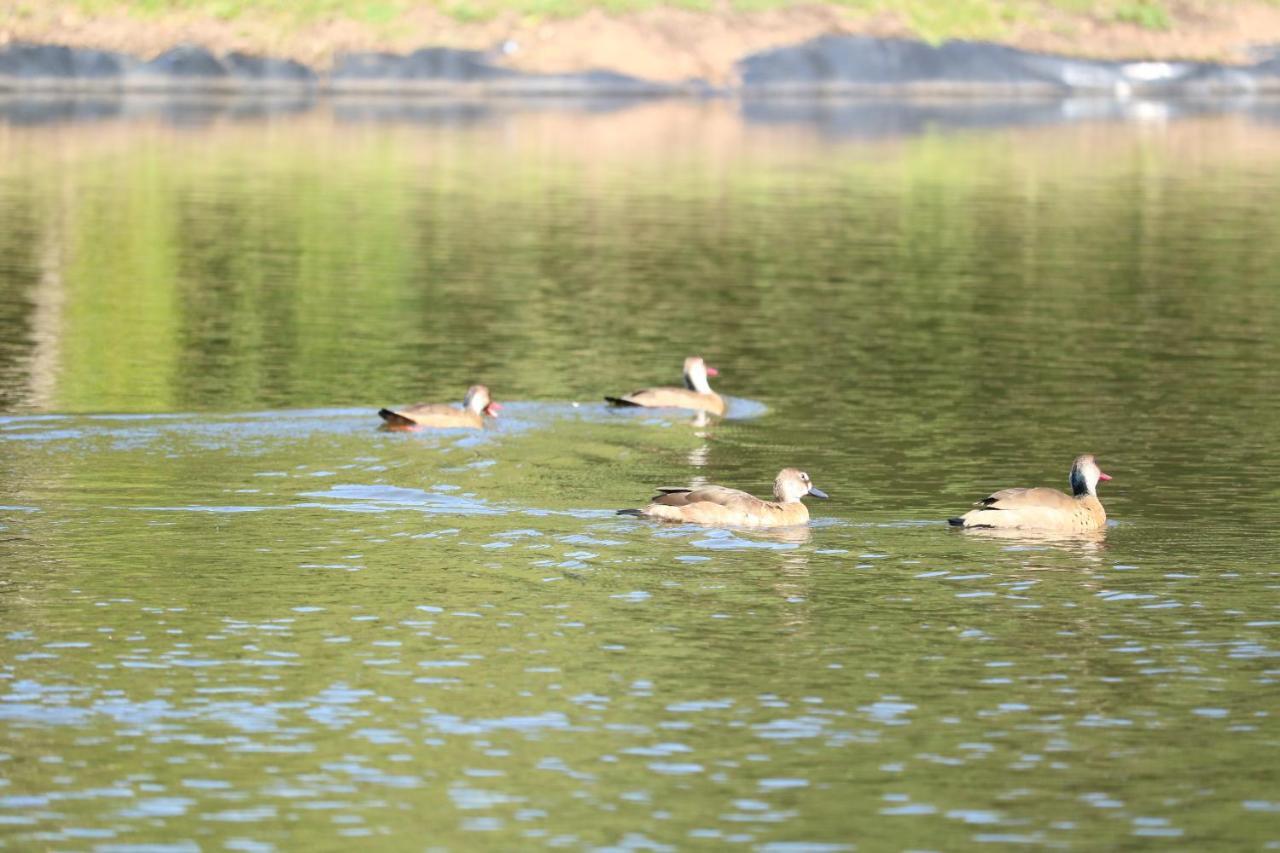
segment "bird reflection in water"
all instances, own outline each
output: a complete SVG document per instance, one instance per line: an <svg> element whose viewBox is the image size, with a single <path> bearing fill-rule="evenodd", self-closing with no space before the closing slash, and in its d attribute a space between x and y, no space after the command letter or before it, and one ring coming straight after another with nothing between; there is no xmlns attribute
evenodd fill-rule
<svg viewBox="0 0 1280 853"><path fill-rule="evenodd" d="M1106 529L1071 533L1058 531L1006 528L971 528L964 531L964 535L969 538L993 540L1008 543L1014 546L1041 547L1049 546L1086 554L1095 554L1105 549Z"/></svg>

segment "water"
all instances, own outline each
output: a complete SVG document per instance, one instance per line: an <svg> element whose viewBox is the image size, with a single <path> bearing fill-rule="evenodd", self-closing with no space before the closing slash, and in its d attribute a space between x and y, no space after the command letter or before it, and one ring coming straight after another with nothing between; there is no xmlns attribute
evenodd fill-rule
<svg viewBox="0 0 1280 853"><path fill-rule="evenodd" d="M1049 126L898 120L867 134L825 114L753 120L726 102L476 112L336 107L262 116L134 113L0 126L0 841L16 849L327 849L353 843L396 849L756 849L770 851L999 848L1254 849L1280 846L1278 659L1280 256L1280 129L1264 113L1109 116ZM830 495L807 531L739 532L652 524L612 515L664 484L715 481L764 493L783 465L803 466ZM1100 538L1065 542L962 535L940 521L999 486L1064 485L1072 456L1093 451L1115 479L1102 490L1113 524ZM702 426L684 415L606 411L599 397L676 379L683 356L698 353L720 368L731 417ZM490 431L389 434L375 429L379 405L459 398L477 380L507 405Z"/></svg>

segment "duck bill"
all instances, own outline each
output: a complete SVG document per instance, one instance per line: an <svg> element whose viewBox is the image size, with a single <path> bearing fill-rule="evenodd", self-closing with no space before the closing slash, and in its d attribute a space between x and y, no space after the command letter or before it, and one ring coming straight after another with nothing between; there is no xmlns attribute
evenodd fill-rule
<svg viewBox="0 0 1280 853"><path fill-rule="evenodd" d="M495 402L491 402L484 408L484 413L489 416L495 418L499 418L498 412L501 408L501 404Z"/></svg>
<svg viewBox="0 0 1280 853"><path fill-rule="evenodd" d="M1111 476L1105 473L1100 471L1099 474L1099 481L1108 481L1113 480Z"/></svg>
<svg viewBox="0 0 1280 853"><path fill-rule="evenodd" d="M807 494L814 497L822 499L827 499L829 498L828 494L815 487L811 487Z"/></svg>
<svg viewBox="0 0 1280 853"><path fill-rule="evenodd" d="M705 366L707 376L712 377L716 377L719 375L719 371L717 368L710 366Z"/></svg>

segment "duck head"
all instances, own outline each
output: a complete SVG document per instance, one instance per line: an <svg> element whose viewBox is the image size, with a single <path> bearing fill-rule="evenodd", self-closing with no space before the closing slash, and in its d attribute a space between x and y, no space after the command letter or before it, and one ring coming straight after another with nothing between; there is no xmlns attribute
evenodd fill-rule
<svg viewBox="0 0 1280 853"><path fill-rule="evenodd" d="M469 388L464 399L464 408L477 414L486 415L496 418L501 405L492 400L489 389L485 385L477 384Z"/></svg>
<svg viewBox="0 0 1280 853"><path fill-rule="evenodd" d="M706 365L702 357L696 356L690 356L684 361L683 373L685 386L690 390L702 393L712 393L708 380L708 376L718 376L718 370Z"/></svg>
<svg viewBox="0 0 1280 853"><path fill-rule="evenodd" d="M787 503L795 502L806 496L811 496L827 500L828 494L814 487L808 474L798 469L792 468L786 468L781 471L775 480L774 489L774 495L780 502Z"/></svg>
<svg viewBox="0 0 1280 853"><path fill-rule="evenodd" d="M1087 495L1096 496L1096 486L1101 481L1107 481L1113 479L1107 474L1102 472L1092 454L1084 454L1077 457L1073 462L1070 474L1070 482L1073 495L1077 497Z"/></svg>

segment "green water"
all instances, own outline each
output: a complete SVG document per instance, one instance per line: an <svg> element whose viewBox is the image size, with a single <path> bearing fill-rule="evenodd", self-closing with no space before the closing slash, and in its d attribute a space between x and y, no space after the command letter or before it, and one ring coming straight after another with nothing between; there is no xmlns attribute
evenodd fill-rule
<svg viewBox="0 0 1280 853"><path fill-rule="evenodd" d="M335 110L188 125L141 118L0 127L0 844L17 850L750 849L774 851L1014 848L1243 850L1280 847L1280 406L1280 127L1244 116L964 130L935 127L915 136L833 135L818 124L747 124L730 103L644 105L611 111L513 110L469 120L356 120ZM941 521L1000 486L1065 484L1072 456L1093 451L1113 478L1101 491L1113 523L1101 538L1069 542L994 539L954 532ZM662 485L707 480L763 493L783 466L802 466L833 499L814 503L810 529L769 534L656 525L613 515ZM606 411L599 397L672 381L689 353L718 366L731 417L702 426L681 415ZM454 399L479 380L506 406L486 432L380 433L379 405Z"/></svg>

